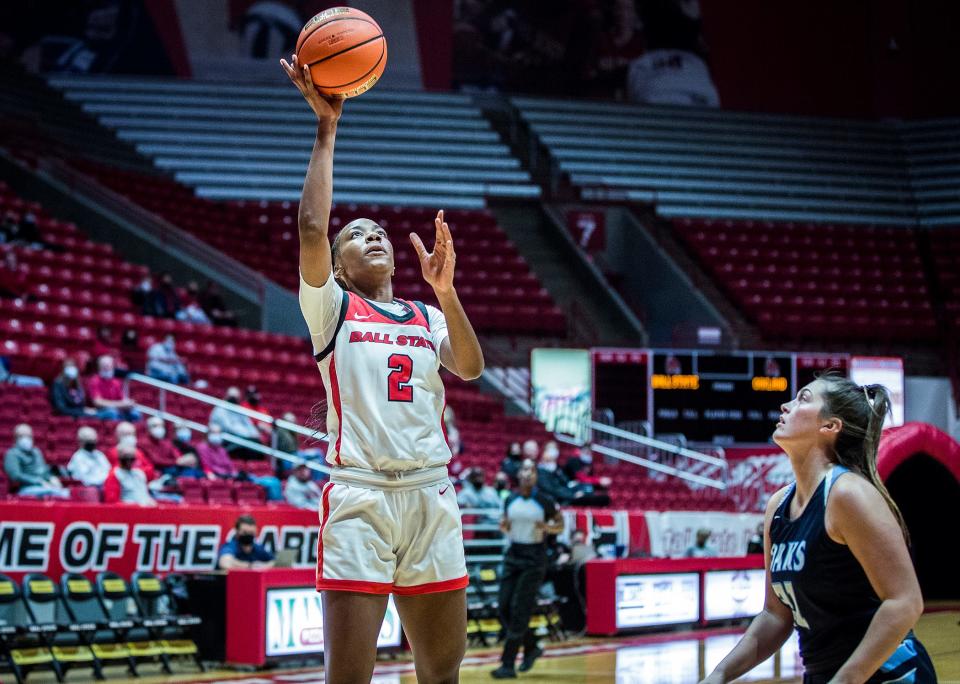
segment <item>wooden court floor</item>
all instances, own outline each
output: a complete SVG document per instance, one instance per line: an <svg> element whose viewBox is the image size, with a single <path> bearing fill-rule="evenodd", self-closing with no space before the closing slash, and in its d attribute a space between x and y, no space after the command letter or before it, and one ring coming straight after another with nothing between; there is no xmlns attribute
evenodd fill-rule
<svg viewBox="0 0 960 684"><path fill-rule="evenodd" d="M543 683L626 684L694 684L719 661L737 641L742 630L728 629L609 639L576 639L557 645L548 644L546 654L530 672L520 674L518 680ZM233 684L322 684L323 669L274 670L267 672L239 672L235 670L221 670L204 674L189 672L186 666L176 676L156 676L154 666L144 666L138 679L126 679L122 670L111 668L107 670L107 680L132 684L154 684L178 682L229 682ZM925 614L915 630L931 655L941 684L960 684L960 609ZM739 681L760 684L800 683L800 666L794 639L776 656ZM488 673L497 665L498 652L492 649L470 650L461 671L461 683L493 682ZM409 660L380 662L372 684L414 684L416 680ZM38 672L29 676L28 683L55 682L54 677ZM67 674L67 682L89 681L87 673L79 671ZM14 680L5 674L0 679L4 683Z"/></svg>

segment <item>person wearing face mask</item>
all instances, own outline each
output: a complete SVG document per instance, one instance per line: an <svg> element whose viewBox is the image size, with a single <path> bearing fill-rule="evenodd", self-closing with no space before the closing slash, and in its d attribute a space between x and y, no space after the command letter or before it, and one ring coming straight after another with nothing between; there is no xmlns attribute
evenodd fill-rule
<svg viewBox="0 0 960 684"><path fill-rule="evenodd" d="M567 504L573 501L575 493L570 487L567 479L563 472L558 467L559 450L555 442L550 441L545 444L537 469L538 473L538 486L539 490L549 495L561 505Z"/></svg>
<svg viewBox="0 0 960 684"><path fill-rule="evenodd" d="M54 380L51 386L51 403L55 413L74 417L93 416L97 413L94 408L86 406L86 393L80 380L78 367L73 359L66 359L61 372Z"/></svg>
<svg viewBox="0 0 960 684"><path fill-rule="evenodd" d="M69 493L54 475L39 449L34 444L32 427L27 424L18 424L14 430L14 443L7 451L4 458L4 467L6 475L12 486L20 496L54 496L68 499Z"/></svg>
<svg viewBox="0 0 960 684"><path fill-rule="evenodd" d="M77 433L78 448L68 463L67 470L71 478L79 481L86 486L102 486L110 472L112 466L104 453L97 449L98 436L95 429L88 426L80 427Z"/></svg>
<svg viewBox="0 0 960 684"><path fill-rule="evenodd" d="M217 565L219 569L226 570L237 568L248 568L260 569L273 567L274 561L274 555L267 550L264 546L256 542L257 532L257 525L255 519L249 515L241 515L235 522L235 533L232 538L221 546L218 554Z"/></svg>
<svg viewBox="0 0 960 684"><path fill-rule="evenodd" d="M97 374L88 380L87 389L91 401L96 410L96 417L105 420L113 420L138 421L141 417L140 413L134 408L134 402L129 396L122 382L115 375L115 365L113 357L106 355L98 357L97 366Z"/></svg>
<svg viewBox="0 0 960 684"><path fill-rule="evenodd" d="M511 483L515 483L523 460L523 449L519 442L512 442L508 448L507 453L500 466L500 471L506 474ZM533 449L536 450L536 442L529 440L528 443L532 442ZM536 459L536 453L532 458Z"/></svg>
<svg viewBox="0 0 960 684"><path fill-rule="evenodd" d="M240 404L242 407L265 414L272 417L272 415L266 406L262 402L261 396L258 388L254 385L248 385L246 389L244 399ZM258 429L262 434L262 442L269 443L272 432L272 428L271 424L265 421L255 420L254 423Z"/></svg>
<svg viewBox="0 0 960 684"><path fill-rule="evenodd" d="M322 489L313 480L310 468L305 463L301 463L292 469L291 473L286 482L284 493L287 503L298 508L313 510L319 510L319 506L322 496Z"/></svg>
<svg viewBox="0 0 960 684"><path fill-rule="evenodd" d="M196 448L192 441L192 432L188 426L181 421L174 422L174 437L172 441L174 446L181 455L192 455L197 458L196 467L200 466Z"/></svg>
<svg viewBox="0 0 960 684"><path fill-rule="evenodd" d="M268 501L283 500L281 482L276 477L268 476L252 476L237 469L223 445L223 434L219 425L211 424L208 428L206 439L197 445L197 453L204 471L214 477L232 480L249 480L259 485L265 489Z"/></svg>
<svg viewBox="0 0 960 684"><path fill-rule="evenodd" d="M155 343L148 348L147 356L146 372L150 377L175 384L189 384L190 377L185 364L176 352L175 339L172 334L168 334L164 339Z"/></svg>
<svg viewBox="0 0 960 684"><path fill-rule="evenodd" d="M226 434L256 442L260 442L260 434L253 422L247 415L227 408L223 406L217 406L212 410L209 420L210 425L216 425ZM261 458L262 454L255 451L246 449L237 445L230 444L226 447L230 454L238 457ZM239 407L241 400L241 390L237 387L233 386L228 388L223 400Z"/></svg>
<svg viewBox="0 0 960 684"><path fill-rule="evenodd" d="M195 454L182 455L167 437L163 419L157 416L152 416L147 421L148 436L138 444L145 456L152 464L157 471L173 476L204 477L204 472L198 468L198 461Z"/></svg>
<svg viewBox="0 0 960 684"><path fill-rule="evenodd" d="M156 506L157 502L153 498L147 485L148 479L144 471L136 466L137 450L135 446L129 442L125 442L117 447L118 457L118 464L112 468L103 485L103 499L105 503L114 503L118 502L136 504L142 506Z"/></svg>
<svg viewBox="0 0 960 684"><path fill-rule="evenodd" d="M132 423L124 421L117 424L115 429L116 445L104 452L112 467L119 464L119 446L128 445L133 446L135 453L135 467L141 469L146 474L148 482L156 479L158 475L152 464L147 458L139 446L136 428Z"/></svg>
<svg viewBox="0 0 960 684"><path fill-rule="evenodd" d="M482 509L501 509L501 497L494 488L486 484L486 478L484 469L480 467L472 467L467 474L465 483L458 494L458 504L463 508Z"/></svg>

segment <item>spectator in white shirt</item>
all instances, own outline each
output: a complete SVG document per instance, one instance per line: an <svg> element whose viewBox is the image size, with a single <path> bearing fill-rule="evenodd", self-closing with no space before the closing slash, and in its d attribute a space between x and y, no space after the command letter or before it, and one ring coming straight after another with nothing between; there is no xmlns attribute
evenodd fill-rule
<svg viewBox="0 0 960 684"><path fill-rule="evenodd" d="M77 436L79 447L70 460L67 467L70 477L81 482L84 486L102 486L110 472L112 466L103 452L97 449L98 434L94 428L87 426L78 429Z"/></svg>
<svg viewBox="0 0 960 684"><path fill-rule="evenodd" d="M212 410L209 420L209 425L219 425L223 433L260 443L260 432L251 419L242 413L231 410L221 406L217 406ZM262 455L253 450L246 449L237 445L228 443L224 445L233 457L257 458ZM232 404L239 405L241 398L241 390L236 386L228 388L224 400Z"/></svg>
<svg viewBox="0 0 960 684"><path fill-rule="evenodd" d="M286 502L295 507L312 510L319 510L319 506L322 495L322 489L312 480L311 471L306 464L301 463L295 467L286 482L285 491Z"/></svg>
<svg viewBox="0 0 960 684"><path fill-rule="evenodd" d="M161 380L177 384L189 383L189 374L183 361L177 354L175 348L175 338L168 334L163 340L155 343L148 348L146 369L148 376Z"/></svg>

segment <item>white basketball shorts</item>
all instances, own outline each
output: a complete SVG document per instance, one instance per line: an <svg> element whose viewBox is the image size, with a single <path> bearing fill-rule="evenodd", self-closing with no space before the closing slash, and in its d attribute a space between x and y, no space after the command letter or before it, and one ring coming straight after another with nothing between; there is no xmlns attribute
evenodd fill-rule
<svg viewBox="0 0 960 684"><path fill-rule="evenodd" d="M455 490L450 481L445 466L400 473L387 473L348 468L333 468L330 481L324 487L321 503L316 585L317 591L336 590L380 594L414 595L462 589L468 585L461 523Z"/></svg>

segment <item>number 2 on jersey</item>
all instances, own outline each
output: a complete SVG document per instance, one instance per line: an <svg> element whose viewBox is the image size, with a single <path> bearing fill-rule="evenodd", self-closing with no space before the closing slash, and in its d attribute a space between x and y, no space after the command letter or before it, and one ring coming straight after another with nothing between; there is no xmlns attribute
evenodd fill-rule
<svg viewBox="0 0 960 684"><path fill-rule="evenodd" d="M388 359L388 367L391 372L388 376L388 401L413 402L413 387L409 383L413 370L413 363L412 358L404 354L393 354Z"/></svg>

